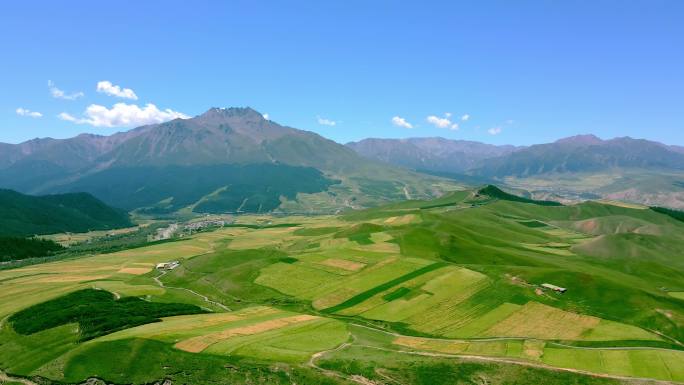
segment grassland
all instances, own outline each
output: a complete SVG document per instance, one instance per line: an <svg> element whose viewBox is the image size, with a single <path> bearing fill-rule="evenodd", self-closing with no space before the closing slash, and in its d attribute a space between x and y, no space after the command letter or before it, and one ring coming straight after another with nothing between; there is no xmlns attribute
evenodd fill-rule
<svg viewBox="0 0 684 385"><path fill-rule="evenodd" d="M668 381L684 381L684 352L640 349L641 350L602 350L570 349L546 347L542 359L544 363L555 366L567 368L579 369L588 371L643 378L653 378Z"/></svg>
<svg viewBox="0 0 684 385"><path fill-rule="evenodd" d="M410 201L337 216L240 216L235 225L165 243L0 271L0 369L17 376L41 376L44 380L77 383L94 376L115 383L150 383L167 378L179 383L333 384L362 383L440 384L443 376L466 383L602 384L632 383L634 378L684 382L684 284L684 222L655 211L621 205L589 202L570 206L553 206L464 190L429 202ZM179 259L180 267L163 273L154 269L154 264ZM540 288L543 282L569 288L564 295ZM67 301L85 293L96 295L98 301ZM120 318L136 322L113 322Z"/></svg>

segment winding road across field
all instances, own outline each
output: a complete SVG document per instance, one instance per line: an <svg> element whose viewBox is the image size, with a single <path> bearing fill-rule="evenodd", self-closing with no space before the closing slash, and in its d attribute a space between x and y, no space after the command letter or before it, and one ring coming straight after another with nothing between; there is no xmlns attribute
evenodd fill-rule
<svg viewBox="0 0 684 385"><path fill-rule="evenodd" d="M201 298L206 302L213 305L221 308L227 311L230 311L230 308L220 302L214 301L208 298L208 297L188 288L168 286L163 283L160 278L167 274L168 271L162 271L161 274L153 278L158 285L162 288L169 289L181 290L189 292L192 294Z"/></svg>
<svg viewBox="0 0 684 385"><path fill-rule="evenodd" d="M676 384L671 381L657 380L649 378L642 378L599 373L576 369L551 366L541 363L498 357L440 353L421 351L414 351L395 349L390 349L371 345L355 344L352 341L341 345L337 348L316 353L311 358L307 365L329 375L345 379L366 385L375 383L365 378L360 379L356 376L352 376L322 368L316 364L317 360L328 354L343 350L352 346L354 346L388 352L411 355L428 357L449 358L455 358L473 361L481 361L510 364L556 371L568 372L602 378L614 379L633 382L636 381L641 381L648 384ZM380 375L395 382L399 382L396 379L388 378L385 373Z"/></svg>

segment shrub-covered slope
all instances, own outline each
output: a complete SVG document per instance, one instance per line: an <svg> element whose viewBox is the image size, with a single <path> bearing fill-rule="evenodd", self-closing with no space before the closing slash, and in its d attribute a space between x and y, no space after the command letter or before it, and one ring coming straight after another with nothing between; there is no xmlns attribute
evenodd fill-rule
<svg viewBox="0 0 684 385"><path fill-rule="evenodd" d="M87 193L61 194L57 195L37 196L24 195L15 191L2 189L0 193L0 235L20 236L66 232L84 232L94 230L104 230L131 226L132 224L126 212L109 206Z"/></svg>

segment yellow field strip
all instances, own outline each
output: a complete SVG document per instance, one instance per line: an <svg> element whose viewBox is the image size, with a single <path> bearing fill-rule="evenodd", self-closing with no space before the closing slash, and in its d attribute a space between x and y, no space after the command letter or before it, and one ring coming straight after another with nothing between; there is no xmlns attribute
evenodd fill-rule
<svg viewBox="0 0 684 385"><path fill-rule="evenodd" d="M309 315L297 315L262 322L250 325L235 328L205 335L195 337L181 341L175 344L176 348L189 352L198 353L210 346L220 341L228 339L232 337L250 335L261 333L298 323L319 319L320 317Z"/></svg>

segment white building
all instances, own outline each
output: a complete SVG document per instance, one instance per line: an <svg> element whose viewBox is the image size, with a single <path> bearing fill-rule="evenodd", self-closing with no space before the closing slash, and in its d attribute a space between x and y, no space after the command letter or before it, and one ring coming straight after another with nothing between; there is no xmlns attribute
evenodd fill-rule
<svg viewBox="0 0 684 385"><path fill-rule="evenodd" d="M177 261L173 261L169 262L165 262L159 263L156 265L156 269L163 270L172 270L179 266L181 262Z"/></svg>

